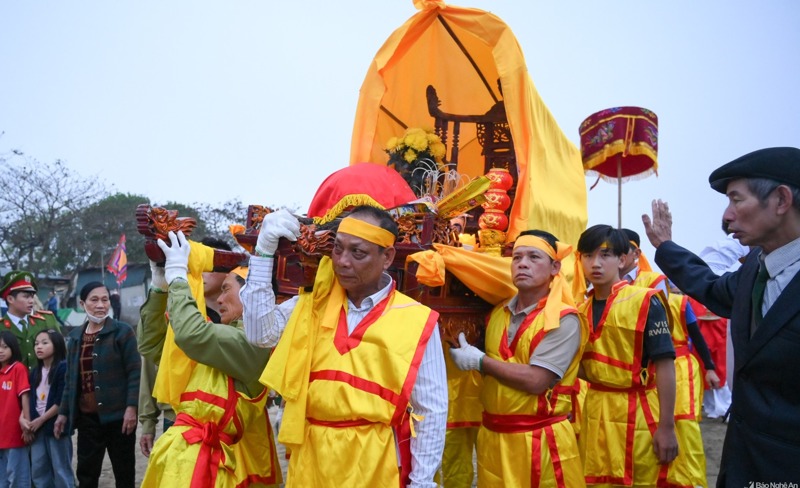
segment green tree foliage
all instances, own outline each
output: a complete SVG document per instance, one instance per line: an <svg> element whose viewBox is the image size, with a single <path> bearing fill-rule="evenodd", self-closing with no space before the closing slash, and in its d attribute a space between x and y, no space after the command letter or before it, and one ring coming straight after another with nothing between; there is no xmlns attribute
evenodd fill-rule
<svg viewBox="0 0 800 488"><path fill-rule="evenodd" d="M59 253L59 241L57 237L60 230L73 226L75 213L93 202L105 192L103 186L93 179L84 178L71 171L63 162L58 160L51 164L40 162L19 152L14 152L7 156L0 156L0 186L3 190L3 197L0 201L0 263L15 269L25 269L37 274L61 274L65 269L55 265L51 256Z"/></svg>
<svg viewBox="0 0 800 488"><path fill-rule="evenodd" d="M0 186L3 190L3 197L0 201L0 265L14 269L25 269L38 276L47 275L67 276L79 269L106 266L122 233L126 235L128 263L148 263L144 250L144 237L137 231L136 210L139 204L150 204L149 198L142 195L119 193L110 194L103 183L95 178L85 178L69 169L64 162L42 163L16 150L4 155L0 153ZM159 206L178 211L179 217L193 217L198 223L192 238L199 239L207 235L228 237L215 229L222 225L217 208L206 205L201 209L172 201ZM214 218L214 232L207 227L205 219L208 214ZM219 208L228 209L229 205L225 204Z"/></svg>
<svg viewBox="0 0 800 488"><path fill-rule="evenodd" d="M148 197L141 195L117 193L102 198L72 213L70 221L72 225L60 229L58 235L59 245L53 262L57 269L68 270L105 266L116 246L121 235L126 234L126 249L128 261L132 263L148 262L144 252L144 238L137 230L135 215L138 204L150 204Z"/></svg>

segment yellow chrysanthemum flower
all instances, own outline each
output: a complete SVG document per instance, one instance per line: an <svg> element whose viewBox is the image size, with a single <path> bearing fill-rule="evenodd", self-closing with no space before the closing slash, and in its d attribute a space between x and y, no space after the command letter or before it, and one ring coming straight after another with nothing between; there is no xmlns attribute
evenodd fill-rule
<svg viewBox="0 0 800 488"><path fill-rule="evenodd" d="M412 149L407 149L404 155L404 160L409 163L411 163L416 160L417 156L417 153Z"/></svg>
<svg viewBox="0 0 800 488"><path fill-rule="evenodd" d="M427 135L424 133L416 133L406 138L406 144L412 148L417 151L423 151L428 148L428 144Z"/></svg>
<svg viewBox="0 0 800 488"><path fill-rule="evenodd" d="M398 145L398 139L397 137L393 137L388 140L388 141L385 148L387 151L391 151L395 150Z"/></svg>
<svg viewBox="0 0 800 488"><path fill-rule="evenodd" d="M446 148L444 144L440 142L433 142L430 147L430 151L434 158L438 161L444 158L446 152Z"/></svg>

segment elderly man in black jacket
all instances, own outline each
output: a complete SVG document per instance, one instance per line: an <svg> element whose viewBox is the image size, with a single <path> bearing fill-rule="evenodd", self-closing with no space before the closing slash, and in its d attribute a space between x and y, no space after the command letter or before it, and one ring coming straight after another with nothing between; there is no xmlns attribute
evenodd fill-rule
<svg viewBox="0 0 800 488"><path fill-rule="evenodd" d="M657 248L655 259L661 270L680 288L719 315L731 318L731 331L735 358L731 418L725 439L717 487L739 487L761 482L796 483L800 478L800 333L800 196L800 149L784 147L759 150L741 157L715 170L708 178L712 188L728 196L729 204L722 216L735 238L752 249L740 270L717 277L700 258L671 241L671 216L666 202L653 201L653 217L642 215L649 240Z"/></svg>

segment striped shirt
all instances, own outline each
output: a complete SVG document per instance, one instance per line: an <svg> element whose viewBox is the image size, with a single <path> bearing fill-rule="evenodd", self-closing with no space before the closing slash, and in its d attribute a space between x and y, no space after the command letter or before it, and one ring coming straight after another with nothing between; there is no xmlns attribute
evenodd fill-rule
<svg viewBox="0 0 800 488"><path fill-rule="evenodd" d="M429 338L410 398L410 402L415 414L422 415L425 419L416 426L417 437L411 439L412 471L410 477L412 487L436 487L433 477L440 465L444 447L448 406L447 382L443 352L437 325ZM277 305L271 283L273 259L251 256L247 284L239 291L244 310L244 322L246 335L249 342L262 347L274 347L280 338L299 298L295 297ZM372 308L389 294L392 281L388 274L384 274L382 281L384 285L378 292L364 299L358 309L348 298L347 319L348 330L350 334Z"/></svg>

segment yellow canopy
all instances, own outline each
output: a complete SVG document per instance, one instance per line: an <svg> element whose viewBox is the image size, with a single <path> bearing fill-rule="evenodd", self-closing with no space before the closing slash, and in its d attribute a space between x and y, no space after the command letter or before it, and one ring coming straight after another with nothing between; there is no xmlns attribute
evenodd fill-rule
<svg viewBox="0 0 800 488"><path fill-rule="evenodd" d="M529 76L521 49L509 27L497 17L485 11L450 6L436 0L415 0L415 6L420 10L391 35L375 56L361 88L352 138L350 164L369 162L385 165L389 160L384 148L389 138L403 134L405 127L434 127L434 121L427 110L426 87L431 84L438 92L443 112L468 115L484 114L499 101L503 100L515 147L519 183L515 200L510 210L508 241L513 240L523 230L537 228L549 231L565 242L575 245L587 222L585 179L579 150L567 139L540 98ZM484 163L474 124L462 124L459 145L459 172L474 177L484 174ZM503 92L497 87L498 79Z"/></svg>

